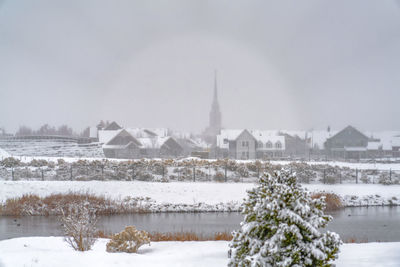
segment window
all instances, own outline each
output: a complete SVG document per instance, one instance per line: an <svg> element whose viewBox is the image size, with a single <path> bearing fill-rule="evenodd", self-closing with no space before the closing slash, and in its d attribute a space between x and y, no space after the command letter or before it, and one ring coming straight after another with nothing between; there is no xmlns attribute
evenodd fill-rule
<svg viewBox="0 0 400 267"><path fill-rule="evenodd" d="M268 141L266 144L266 148L272 148L272 142Z"/></svg>
<svg viewBox="0 0 400 267"><path fill-rule="evenodd" d="M242 147L248 147L249 146L249 142L247 141L242 141Z"/></svg>
<svg viewBox="0 0 400 267"><path fill-rule="evenodd" d="M278 141L275 145L276 148L279 149L282 147L281 143Z"/></svg>
<svg viewBox="0 0 400 267"><path fill-rule="evenodd" d="M261 148L263 148L263 144L260 140L258 143L258 147Z"/></svg>

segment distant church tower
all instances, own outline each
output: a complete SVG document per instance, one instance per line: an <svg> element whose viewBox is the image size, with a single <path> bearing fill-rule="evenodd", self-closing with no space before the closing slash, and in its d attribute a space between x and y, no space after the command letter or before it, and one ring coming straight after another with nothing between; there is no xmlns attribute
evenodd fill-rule
<svg viewBox="0 0 400 267"><path fill-rule="evenodd" d="M217 74L215 70L214 85L214 91L213 100L210 113L209 116L209 125L204 134L206 139L207 140L211 143L215 143L216 141L216 136L220 133L221 129L221 114L218 99L217 77Z"/></svg>

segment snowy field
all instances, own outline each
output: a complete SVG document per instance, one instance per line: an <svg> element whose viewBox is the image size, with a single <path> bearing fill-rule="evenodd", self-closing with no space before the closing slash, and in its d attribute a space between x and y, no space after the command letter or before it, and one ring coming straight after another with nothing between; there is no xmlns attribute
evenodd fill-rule
<svg viewBox="0 0 400 267"><path fill-rule="evenodd" d="M133 266L140 267L169 266L184 267L207 266L209 267L226 266L228 261L227 255L228 247L228 242L222 241L180 242L153 242L150 247L146 245L139 249L139 254L115 253L106 253L105 246L108 241L107 239L101 239L96 242L92 250L87 252L81 252L73 251L63 239L62 237L31 237L29 238L19 238L0 241L0 267L20 267L29 266L52 267L56 266L61 267L79 266L94 267L106 267L110 266L129 267ZM341 246L341 251L339 255L339 259L335 263L337 267L360 267L379 266L396 267L400 265L400 243L364 243L362 244L345 244Z"/></svg>
<svg viewBox="0 0 400 267"><path fill-rule="evenodd" d="M212 205L216 205L220 203L241 202L246 196L246 191L254 186L254 184L246 183L211 183L175 182L165 183L132 181L0 181L0 202L10 198L19 197L25 194L35 194L43 197L55 193L82 192L88 192L97 195L102 195L117 200L127 197L149 197L159 203L184 204L189 204L204 203ZM389 186L373 184L351 184L333 185L313 184L304 186L313 192L321 191L332 192L337 194L343 198L348 206L393 204L400 205L400 185L393 185ZM365 203L365 199L371 199L370 202Z"/></svg>

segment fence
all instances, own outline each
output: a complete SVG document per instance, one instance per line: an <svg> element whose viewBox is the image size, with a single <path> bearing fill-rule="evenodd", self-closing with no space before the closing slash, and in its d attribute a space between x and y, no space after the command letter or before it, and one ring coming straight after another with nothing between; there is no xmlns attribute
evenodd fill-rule
<svg viewBox="0 0 400 267"><path fill-rule="evenodd" d="M283 168L292 173L296 173L298 180L303 183L320 183L329 184L352 183L366 183L397 184L400 180L400 170L354 169L323 164L313 165L302 163L291 163L286 165L272 164L266 161L242 162L231 160L225 160L209 161L205 160L195 161L184 161L166 160L162 161L148 160L117 162L105 160L88 161L82 160L70 163L62 161L55 163L44 161L38 161L24 164L17 161L9 163L2 160L0 166L0 179L11 180L27 179L36 180L55 180L86 181L90 180L157 181L161 182L176 181L190 181L194 182L205 181L228 182L255 182L265 172L271 172Z"/></svg>

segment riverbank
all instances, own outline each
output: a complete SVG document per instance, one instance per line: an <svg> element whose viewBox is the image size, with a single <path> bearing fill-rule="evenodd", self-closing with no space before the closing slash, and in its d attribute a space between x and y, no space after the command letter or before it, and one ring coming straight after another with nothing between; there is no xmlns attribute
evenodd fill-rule
<svg viewBox="0 0 400 267"><path fill-rule="evenodd" d="M211 267L226 266L228 261L227 255L228 247L228 241L175 242L152 242L150 246L145 245L140 249L138 254L116 253L106 253L105 246L109 239L99 239L95 244L92 250L87 252L78 252L73 250L64 242L62 237L33 237L29 238L18 238L0 241L0 267L12 267L33 266L50 267L57 266L61 267L78 266L96 267L107 266L144 266L148 267L161 266L183 266L188 267L207 266ZM348 267L358 266L362 267L377 266L399 266L400 260L400 243L391 242L393 243L378 243L346 244L342 245L338 260L334 262L337 267L345 266Z"/></svg>
<svg viewBox="0 0 400 267"><path fill-rule="evenodd" d="M4 203L8 199L19 198L25 195L33 194L41 198L56 194L69 194L74 193L95 195L114 202L117 207L125 206L127 210L135 211L162 212L179 212L238 211L242 201L246 196L246 190L252 188L255 184L241 183L212 183L174 182L166 183L131 181L14 181L0 181L0 202ZM343 206L347 207L366 206L395 206L400 205L400 185L392 185L388 186L372 184L343 184L337 185L303 184L311 192L325 192L337 194L341 199ZM34 210L27 210L27 215L40 215Z"/></svg>

